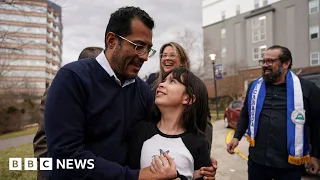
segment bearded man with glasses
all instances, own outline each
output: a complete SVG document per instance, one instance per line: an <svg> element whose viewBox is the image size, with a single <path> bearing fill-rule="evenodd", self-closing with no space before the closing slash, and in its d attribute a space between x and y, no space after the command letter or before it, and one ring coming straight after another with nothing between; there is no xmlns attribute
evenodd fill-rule
<svg viewBox="0 0 320 180"><path fill-rule="evenodd" d="M315 174L319 173L319 166L318 161L320 157L320 123L319 119L320 105L320 89L311 81L298 77L291 71L292 65L292 55L288 48L276 45L267 49L261 62L262 68L262 76L250 84L247 93L234 136L232 140L227 146L227 151L234 155L234 150L245 133L248 129L248 140L250 144L249 150L248 171L249 180L281 180L285 179L296 180L300 180L302 175L302 167L305 163L310 173Z"/></svg>

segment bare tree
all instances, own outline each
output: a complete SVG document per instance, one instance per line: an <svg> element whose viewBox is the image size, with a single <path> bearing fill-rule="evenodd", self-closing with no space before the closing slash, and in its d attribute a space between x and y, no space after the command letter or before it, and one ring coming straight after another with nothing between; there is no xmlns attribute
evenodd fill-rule
<svg viewBox="0 0 320 180"><path fill-rule="evenodd" d="M219 96L226 96L226 95L230 97L234 100L237 100L240 96L241 98L242 92L238 90L241 85L242 81L239 81L238 71L240 70L239 67L240 66L236 63L231 64L227 64L223 66L229 71L227 73L233 75L229 76L223 77L223 82L227 82L228 83L219 84L218 89L219 87L218 94L219 92Z"/></svg>
<svg viewBox="0 0 320 180"><path fill-rule="evenodd" d="M0 26L0 87L2 90L11 88L14 86L12 82L10 83L7 82L7 78L9 75L13 67L12 65L19 59L23 58L23 46L25 45L20 42L19 38L14 37L14 35L19 32L9 32L9 30L4 28Z"/></svg>
<svg viewBox="0 0 320 180"><path fill-rule="evenodd" d="M187 28L183 30L185 31L179 32L177 34L176 41L185 49L190 58L191 69L197 76L202 77L204 73L203 68L203 54L204 52L202 40L202 34L191 30Z"/></svg>
<svg viewBox="0 0 320 180"><path fill-rule="evenodd" d="M22 31L24 27L23 24L27 22L29 25L36 24L29 21L27 21L29 17L28 16L22 7L29 9L38 8L30 4L23 4L23 6L17 4L18 0L6 0L0 2L0 9L4 9L9 8L12 10L17 11L20 16L22 17L21 21L17 22L12 22L13 25L7 24L7 23L0 25L0 89L2 93L10 91L18 87L25 87L28 82L24 75L21 76L20 80L14 81L10 80L10 75L13 71L15 66L20 66L18 60L22 60L25 55L24 49L31 44L34 48L41 45L29 38L23 38L27 36L21 36ZM39 9L38 12L44 11ZM21 25L16 25L20 23Z"/></svg>

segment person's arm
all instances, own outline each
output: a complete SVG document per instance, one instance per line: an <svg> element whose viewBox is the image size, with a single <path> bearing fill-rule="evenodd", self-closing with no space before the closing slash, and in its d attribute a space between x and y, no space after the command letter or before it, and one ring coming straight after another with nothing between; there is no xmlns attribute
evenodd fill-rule
<svg viewBox="0 0 320 180"><path fill-rule="evenodd" d="M310 94L307 101L308 101L308 105L309 111L307 112L309 115L309 120L308 118L310 130L310 137L311 151L310 153L311 157L320 158L320 123L319 116L320 108L319 104L320 100L320 90L314 83L310 91Z"/></svg>
<svg viewBox="0 0 320 180"><path fill-rule="evenodd" d="M208 151L208 146L206 142L204 140L198 149L194 161L194 166L195 174L200 174L195 172L199 170L203 167L208 167L212 166L212 165L209 152ZM202 177L194 177L194 179L200 180L204 178Z"/></svg>
<svg viewBox="0 0 320 180"><path fill-rule="evenodd" d="M55 168L55 159L94 159L94 168L89 170L55 170L51 173L54 175L55 171L61 171L71 179L138 179L139 170L131 170L127 167L123 167L117 163L109 161L99 156L97 156L92 152L85 149L85 145L84 138L86 122L86 105L87 97L80 79L76 74L65 68L61 68L56 75L49 90L49 91L45 108L45 129L47 137L49 156L53 158L53 165Z"/></svg>
<svg viewBox="0 0 320 180"><path fill-rule="evenodd" d="M238 139L240 141L243 136L248 128L249 121L248 106L248 95L250 91L250 89L252 85L252 82L248 87L244 103L243 102L243 107L241 111L240 116L238 121L236 130L234 136L234 138Z"/></svg>
<svg viewBox="0 0 320 180"><path fill-rule="evenodd" d="M44 111L46 98L48 90L49 89L46 89L41 100L41 102L39 108L40 119L38 123L38 130L33 140L34 156L37 158L43 157L47 157L47 147L45 131L44 126Z"/></svg>

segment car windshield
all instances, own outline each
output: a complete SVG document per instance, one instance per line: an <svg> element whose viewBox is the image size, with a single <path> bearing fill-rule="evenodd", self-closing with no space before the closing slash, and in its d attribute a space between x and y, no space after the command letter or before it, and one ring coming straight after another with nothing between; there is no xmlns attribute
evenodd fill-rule
<svg viewBox="0 0 320 180"><path fill-rule="evenodd" d="M241 101L235 101L232 106L233 109L238 108L242 108L243 105Z"/></svg>

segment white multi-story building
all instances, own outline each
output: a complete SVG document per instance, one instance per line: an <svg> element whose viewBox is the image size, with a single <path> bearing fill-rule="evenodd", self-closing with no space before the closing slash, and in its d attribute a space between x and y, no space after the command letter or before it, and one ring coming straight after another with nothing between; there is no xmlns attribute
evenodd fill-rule
<svg viewBox="0 0 320 180"><path fill-rule="evenodd" d="M7 90L18 92L42 94L51 82L55 74L60 67L61 63L62 45L62 32L61 11L61 7L49 1L41 0L37 1L25 0L6 0L0 3L0 74L0 88L2 91Z"/></svg>
<svg viewBox="0 0 320 180"><path fill-rule="evenodd" d="M293 68L296 69L310 67L316 67L320 65L320 50L319 27L320 23L319 0L202 0L203 23L202 21L205 48L204 57L207 59L204 63L205 70L204 80L207 81L208 87L212 87L212 67L209 60L209 54L216 54L216 65L222 66L222 74L225 78L218 83L218 90L225 84L232 84L227 82L228 76L238 76L239 80L235 81L241 83L235 88L239 91L244 91L251 80L261 75L260 65L258 61L263 58L263 55L267 48L273 45L281 45L289 48L292 53L293 59Z"/></svg>

